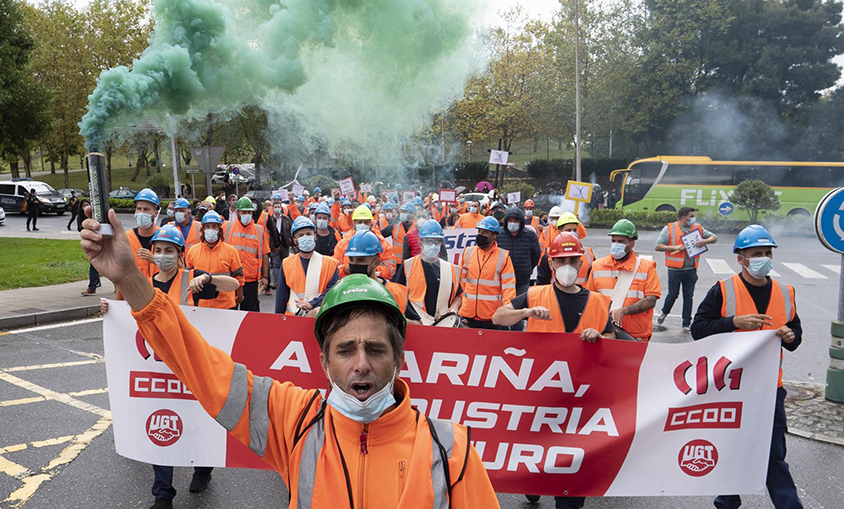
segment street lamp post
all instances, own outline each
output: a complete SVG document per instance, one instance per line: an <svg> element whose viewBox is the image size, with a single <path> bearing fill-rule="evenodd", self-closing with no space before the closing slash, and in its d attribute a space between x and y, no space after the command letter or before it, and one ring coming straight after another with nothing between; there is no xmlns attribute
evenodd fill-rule
<svg viewBox="0 0 844 509"><path fill-rule="evenodd" d="M466 162L468 162L469 155L471 154L471 147L473 143L470 139L466 143L467 149L464 155L465 161Z"/></svg>
<svg viewBox="0 0 844 509"><path fill-rule="evenodd" d="M575 180L581 182L581 125L580 102L580 83L579 60L579 0L574 0L574 14L575 36L576 41L575 48L575 83L576 105L576 132L575 136L576 150L576 158L575 162L576 176Z"/></svg>

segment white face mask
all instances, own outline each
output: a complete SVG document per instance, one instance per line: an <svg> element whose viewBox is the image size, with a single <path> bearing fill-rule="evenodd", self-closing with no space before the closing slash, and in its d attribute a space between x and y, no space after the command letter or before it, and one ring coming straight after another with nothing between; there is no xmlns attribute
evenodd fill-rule
<svg viewBox="0 0 844 509"><path fill-rule="evenodd" d="M395 378L376 393L369 396L366 400L362 401L351 395L345 392L328 377L332 387L327 399L328 404L345 416L357 422L367 424L376 420L383 412L396 403L393 393Z"/></svg>
<svg viewBox="0 0 844 509"><path fill-rule="evenodd" d="M478 207L470 207L469 210L472 213L478 213Z"/></svg>
<svg viewBox="0 0 844 509"><path fill-rule="evenodd" d="M316 225L318 229L323 230L327 229L328 225L328 220L322 219L320 219L316 221Z"/></svg>
<svg viewBox="0 0 844 509"><path fill-rule="evenodd" d="M176 255L168 254L154 254L154 263L159 267L162 272L169 272L177 267L177 259Z"/></svg>
<svg viewBox="0 0 844 509"><path fill-rule="evenodd" d="M152 215L145 213L136 213L135 216L136 223L139 227L143 229L148 228L153 225L153 220Z"/></svg>
<svg viewBox="0 0 844 509"><path fill-rule="evenodd" d="M772 269L772 258L768 257L756 257L754 258L748 258L749 265L746 267L751 276L757 279L765 279Z"/></svg>
<svg viewBox="0 0 844 509"><path fill-rule="evenodd" d="M430 262L435 260L438 258L440 251L440 246L435 244L433 245L423 244L421 254L423 259Z"/></svg>
<svg viewBox="0 0 844 509"><path fill-rule="evenodd" d="M176 212L175 214L175 218L176 222L180 223L184 222L187 216L186 213L182 212Z"/></svg>
<svg viewBox="0 0 844 509"><path fill-rule="evenodd" d="M400 213L400 222L404 223L408 221L409 217L407 213Z"/></svg>
<svg viewBox="0 0 844 509"><path fill-rule="evenodd" d="M627 254L626 249L626 245L618 243L612 243L610 253L614 259L619 259L623 258Z"/></svg>
<svg viewBox="0 0 844 509"><path fill-rule="evenodd" d="M532 217L534 212L533 210L525 210L525 216L528 217Z"/></svg>
<svg viewBox="0 0 844 509"><path fill-rule="evenodd" d="M207 242L212 244L216 242L217 242L218 238L219 238L218 231L209 229L210 230L204 230L204 237L206 241Z"/></svg>
<svg viewBox="0 0 844 509"><path fill-rule="evenodd" d="M697 223L696 217L692 217L688 219L688 224L691 226Z"/></svg>
<svg viewBox="0 0 844 509"><path fill-rule="evenodd" d="M251 215L243 215L239 216L240 221L243 226L247 226L251 223L253 219Z"/></svg>
<svg viewBox="0 0 844 509"><path fill-rule="evenodd" d="M507 226L508 231L512 233L515 233L519 231L520 225L519 223L508 223Z"/></svg>
<svg viewBox="0 0 844 509"><path fill-rule="evenodd" d="M370 226L365 224L356 224L355 227L355 231L358 232L368 231L370 230Z"/></svg>
<svg viewBox="0 0 844 509"><path fill-rule="evenodd" d="M385 217L388 221L393 219L394 215L392 212L385 212Z"/></svg>
<svg viewBox="0 0 844 509"><path fill-rule="evenodd" d="M315 248L316 241L314 235L304 235L298 238L297 241L298 249L302 252L309 253L307 252L312 252Z"/></svg>
<svg viewBox="0 0 844 509"><path fill-rule="evenodd" d="M283 210L282 207L273 207L274 214L277 216L281 214Z"/></svg>
<svg viewBox="0 0 844 509"><path fill-rule="evenodd" d="M556 281L563 287L568 287L572 285L576 282L578 271L574 266L570 265L566 265L557 268L554 273Z"/></svg>
<svg viewBox="0 0 844 509"><path fill-rule="evenodd" d="M173 216L174 218L174 210L168 208L167 211L167 216L172 218Z"/></svg>

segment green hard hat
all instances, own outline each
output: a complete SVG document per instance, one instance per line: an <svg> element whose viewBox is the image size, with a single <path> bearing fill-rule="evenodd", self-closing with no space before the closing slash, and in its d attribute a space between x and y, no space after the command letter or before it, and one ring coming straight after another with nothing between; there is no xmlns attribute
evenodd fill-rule
<svg viewBox="0 0 844 509"><path fill-rule="evenodd" d="M252 211L256 209L254 205L249 197L244 196L244 197L239 198L236 204L236 211Z"/></svg>
<svg viewBox="0 0 844 509"><path fill-rule="evenodd" d="M339 312L353 308L367 308L376 309L380 311L398 326L404 338L406 331L406 319L392 295L382 284L363 274L353 274L345 277L328 291L322 303L314 325L314 333L319 345L323 346L324 339L320 332L321 324Z"/></svg>
<svg viewBox="0 0 844 509"><path fill-rule="evenodd" d="M634 239L638 239L638 233L636 228L634 224L630 221L626 219L621 219L614 224L608 235L616 235L625 236Z"/></svg>

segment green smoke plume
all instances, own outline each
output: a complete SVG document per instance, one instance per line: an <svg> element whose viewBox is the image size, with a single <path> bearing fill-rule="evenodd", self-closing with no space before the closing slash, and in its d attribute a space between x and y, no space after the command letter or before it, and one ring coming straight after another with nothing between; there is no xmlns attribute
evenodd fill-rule
<svg viewBox="0 0 844 509"><path fill-rule="evenodd" d="M149 46L130 68L119 67L103 72L80 125L88 150L99 148L113 125L145 116L155 118L168 114L179 119L201 118L209 112L235 112L247 105L259 105L268 112L274 138L280 145L294 135L301 141L319 139L369 162L392 162L409 136L430 121L430 115L461 94L466 78L480 65L475 48L477 22L482 15L480 0L207 0L155 0L153 10L155 25Z"/></svg>

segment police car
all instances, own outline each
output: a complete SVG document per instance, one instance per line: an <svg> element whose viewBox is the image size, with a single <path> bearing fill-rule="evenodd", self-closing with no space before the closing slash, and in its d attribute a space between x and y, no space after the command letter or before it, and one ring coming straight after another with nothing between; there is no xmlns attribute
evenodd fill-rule
<svg viewBox="0 0 844 509"><path fill-rule="evenodd" d="M26 213L26 196L30 189L35 189L36 195L40 203L40 209L42 213L56 213L63 216L67 209L67 202L56 190L46 183L25 178L14 178L10 181L0 182L0 207L10 212Z"/></svg>
<svg viewBox="0 0 844 509"><path fill-rule="evenodd" d="M1 206L0 209L0 225L3 225L5 221L5 212L3 208Z"/></svg>

